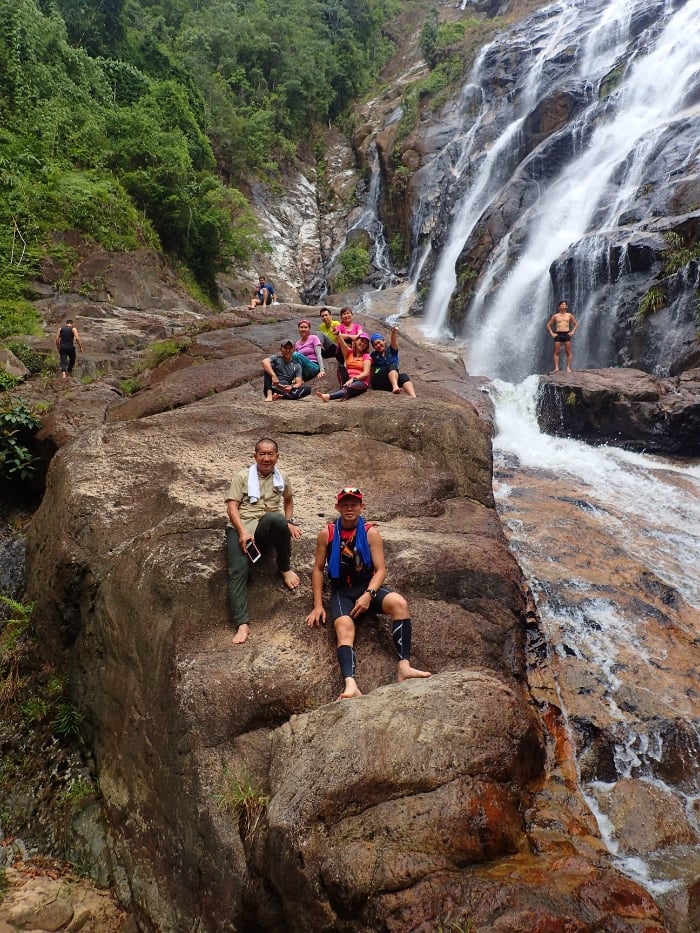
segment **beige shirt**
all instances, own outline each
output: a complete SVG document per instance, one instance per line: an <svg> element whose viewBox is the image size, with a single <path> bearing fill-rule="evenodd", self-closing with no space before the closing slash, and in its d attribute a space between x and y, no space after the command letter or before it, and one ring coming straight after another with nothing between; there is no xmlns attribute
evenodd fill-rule
<svg viewBox="0 0 700 933"><path fill-rule="evenodd" d="M293 496L291 484L287 476L283 472L284 488L283 494L273 488L273 474L263 477L258 474L260 489L260 498L256 503L251 503L248 497L248 478L249 468L245 468L232 478L226 501L233 500L239 502L239 513L244 526L250 534L254 534L257 525L263 515L269 512L283 511L283 496L287 498ZM231 525L230 521L226 524Z"/></svg>

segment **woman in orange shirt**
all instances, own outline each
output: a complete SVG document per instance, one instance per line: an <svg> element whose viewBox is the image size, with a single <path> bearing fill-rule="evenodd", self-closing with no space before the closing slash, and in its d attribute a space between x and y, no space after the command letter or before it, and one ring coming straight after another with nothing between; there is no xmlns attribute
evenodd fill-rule
<svg viewBox="0 0 700 933"><path fill-rule="evenodd" d="M370 340L367 334L362 332L353 339L352 343L348 343L346 336L339 331L337 335L339 346L343 352L344 364L348 378L337 391L330 393L316 392L317 396L325 402L333 400L341 400L356 396L366 391L369 387L370 373L372 360L369 351Z"/></svg>

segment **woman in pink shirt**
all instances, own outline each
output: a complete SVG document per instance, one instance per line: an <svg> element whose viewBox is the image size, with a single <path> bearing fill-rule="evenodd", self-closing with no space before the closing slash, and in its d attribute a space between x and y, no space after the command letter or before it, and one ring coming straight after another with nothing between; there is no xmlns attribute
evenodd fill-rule
<svg viewBox="0 0 700 933"><path fill-rule="evenodd" d="M309 320L302 320L298 322L299 340L295 342L293 359L302 366L302 379L306 381L315 377L322 378L326 376L322 355L322 344L320 338L311 332L311 326Z"/></svg>

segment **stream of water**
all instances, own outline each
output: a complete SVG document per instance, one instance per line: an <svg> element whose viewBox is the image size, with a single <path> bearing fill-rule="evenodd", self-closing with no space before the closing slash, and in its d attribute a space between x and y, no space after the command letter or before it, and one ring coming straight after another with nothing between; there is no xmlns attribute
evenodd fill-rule
<svg viewBox="0 0 700 933"><path fill-rule="evenodd" d="M489 386L497 412L497 431L494 442L494 489L504 529L534 592L561 689L565 713L581 715L578 698L583 670L591 703L590 716L615 737L613 754L614 774L606 781L580 782L608 847L621 868L657 895L695 878L700 870L698 846L675 843L641 857L631 855L619 842L614 823L600 805L618 781L637 777L685 814L691 830L699 831L700 771L697 760L688 762L688 778L681 787L671 786L658 775L665 749L659 724L680 716L698 743L700 679L697 668L697 642L700 628L700 462L680 462L546 435L540 431L535 417L536 375L517 385L496 381ZM663 619L641 582L646 580L663 598Z"/></svg>

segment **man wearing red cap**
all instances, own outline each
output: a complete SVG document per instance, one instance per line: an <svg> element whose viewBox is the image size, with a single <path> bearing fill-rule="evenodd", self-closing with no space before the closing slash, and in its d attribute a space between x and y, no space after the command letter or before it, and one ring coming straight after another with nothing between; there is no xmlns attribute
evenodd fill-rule
<svg viewBox="0 0 700 933"><path fill-rule="evenodd" d="M338 661L345 684L339 698L354 698L362 695L355 679L355 620L368 611L389 615L392 621L392 635L398 658L397 680L401 682L408 679L429 677L430 673L411 668L410 657L412 628L407 601L404 597L385 586L386 569L382 537L377 528L365 522L362 516L363 496L359 488L347 486L338 492L335 502L339 517L320 532L317 538L316 555L312 573L313 609L306 619L308 627L325 624L326 612L323 606L324 570L327 564L331 585L329 612L336 631Z"/></svg>

